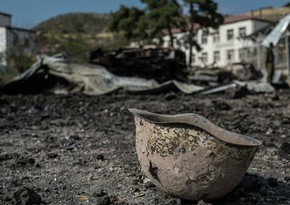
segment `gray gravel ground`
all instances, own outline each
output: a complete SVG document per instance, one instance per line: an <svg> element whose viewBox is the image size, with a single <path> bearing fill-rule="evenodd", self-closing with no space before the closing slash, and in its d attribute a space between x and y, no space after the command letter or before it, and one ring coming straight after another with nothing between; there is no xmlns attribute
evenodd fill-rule
<svg viewBox="0 0 290 205"><path fill-rule="evenodd" d="M217 204L290 204L290 102L290 90L280 90L277 96L267 95L251 95L238 99L233 99L225 94L198 97L174 92L157 95L134 95L120 91L111 95L89 97L82 95L30 95L0 96L0 184L0 204L92 204L107 205L112 204L161 205ZM191 112L201 114L213 122L226 129L251 136L263 142L247 173L241 183L230 193L220 200L208 202L203 201L195 202L185 201L170 196L159 190L143 176L136 156L133 118L128 111L130 107L137 108L159 113L174 114Z"/></svg>

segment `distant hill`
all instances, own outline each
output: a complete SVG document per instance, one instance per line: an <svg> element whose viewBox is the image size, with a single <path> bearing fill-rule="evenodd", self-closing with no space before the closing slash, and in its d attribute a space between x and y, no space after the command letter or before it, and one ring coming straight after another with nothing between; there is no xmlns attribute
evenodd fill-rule
<svg viewBox="0 0 290 205"><path fill-rule="evenodd" d="M268 7L262 8L248 12L248 14L253 16L261 18L275 22L277 21L284 16L290 13L290 7L286 6L282 7L275 8L271 7Z"/></svg>
<svg viewBox="0 0 290 205"><path fill-rule="evenodd" d="M33 30L46 32L47 31L52 30L58 33L64 33L62 34L71 33L77 33L92 34L103 33L108 31L108 26L109 18L110 14L85 13L66 13L68 14L64 14L53 17L41 23L34 28L35 29Z"/></svg>
<svg viewBox="0 0 290 205"><path fill-rule="evenodd" d="M127 41L120 35L115 35L109 31L109 24L110 14L86 13L71 13L59 15L49 19L32 28L37 32L36 43L36 49L39 54L53 55L59 53L65 52L72 61L83 62L89 62L90 51L97 49L97 48L114 49L127 45Z"/></svg>

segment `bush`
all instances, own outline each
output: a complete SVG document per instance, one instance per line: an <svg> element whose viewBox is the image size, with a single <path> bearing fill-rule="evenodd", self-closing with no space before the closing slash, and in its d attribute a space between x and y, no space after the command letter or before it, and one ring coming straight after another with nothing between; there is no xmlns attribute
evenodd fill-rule
<svg viewBox="0 0 290 205"><path fill-rule="evenodd" d="M10 52L12 53L8 56L8 60L10 67L16 68L15 69L19 72L17 73L22 73L30 67L35 61L36 60L34 56L30 54L26 54L23 50L23 52Z"/></svg>

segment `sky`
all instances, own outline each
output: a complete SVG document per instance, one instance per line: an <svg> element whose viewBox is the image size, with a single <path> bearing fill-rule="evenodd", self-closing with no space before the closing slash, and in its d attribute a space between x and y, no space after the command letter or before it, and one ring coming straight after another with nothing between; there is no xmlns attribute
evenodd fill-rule
<svg viewBox="0 0 290 205"><path fill-rule="evenodd" d="M0 12L7 13L12 15L12 26L16 27L25 28L29 29L46 20L52 17L62 14L74 12L89 12L106 13L113 12L119 9L120 5L123 4L129 7L133 6L141 8L145 6L138 0L0 0ZM215 0L219 7L219 12L226 14L232 14L230 15L245 13L262 7L266 7L270 6L275 7L279 7L284 5L290 1L290 0Z"/></svg>

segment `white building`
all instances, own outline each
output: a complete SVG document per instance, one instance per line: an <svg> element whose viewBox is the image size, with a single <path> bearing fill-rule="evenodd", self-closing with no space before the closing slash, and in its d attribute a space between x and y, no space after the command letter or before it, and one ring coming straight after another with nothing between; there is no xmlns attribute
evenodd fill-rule
<svg viewBox="0 0 290 205"><path fill-rule="evenodd" d="M28 54L30 54L34 51L35 43L35 35L34 31L26 29L12 27L11 24L11 15L9 14L4 13L0 12L0 64L7 65L8 63L8 58L11 53L15 52L19 52L20 50Z"/></svg>
<svg viewBox="0 0 290 205"><path fill-rule="evenodd" d="M256 62L249 62L252 58L248 58L253 55L257 56L254 44L256 43L251 40L243 38L268 25L272 23L266 20L255 17L248 15L241 15L239 16L234 16L226 17L224 23L217 30L209 29L208 31L197 28L197 36L196 34L197 41L202 48L201 52L197 52L194 48L193 50L192 61L192 66L202 67L205 66L215 66L224 67L230 64L237 62L247 62L255 64L257 67ZM185 44L184 40L185 33L174 31L175 41L175 46L183 50L186 54L187 58L187 63L189 60L189 49L185 47L186 43ZM164 36L164 46L170 46L169 36Z"/></svg>

